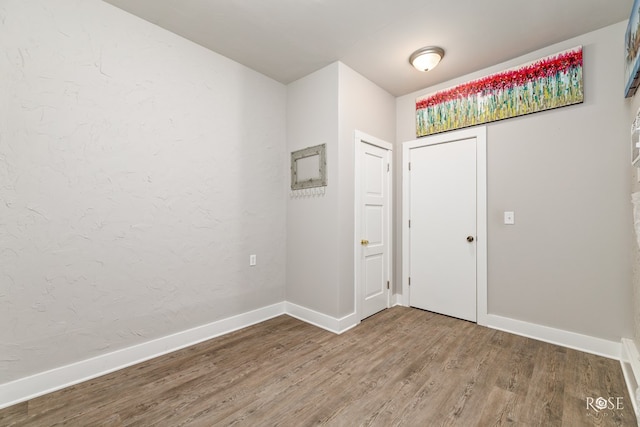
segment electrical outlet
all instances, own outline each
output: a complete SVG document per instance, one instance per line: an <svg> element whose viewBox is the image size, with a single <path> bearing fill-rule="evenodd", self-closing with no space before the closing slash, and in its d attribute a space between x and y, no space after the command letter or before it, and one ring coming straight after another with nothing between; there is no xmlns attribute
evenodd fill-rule
<svg viewBox="0 0 640 427"><path fill-rule="evenodd" d="M255 254L251 254L250 256L249 265L252 266L256 266L257 264L257 255Z"/></svg>
<svg viewBox="0 0 640 427"><path fill-rule="evenodd" d="M515 223L515 217L514 212L510 211L505 211L504 214L504 224L507 225L514 225Z"/></svg>

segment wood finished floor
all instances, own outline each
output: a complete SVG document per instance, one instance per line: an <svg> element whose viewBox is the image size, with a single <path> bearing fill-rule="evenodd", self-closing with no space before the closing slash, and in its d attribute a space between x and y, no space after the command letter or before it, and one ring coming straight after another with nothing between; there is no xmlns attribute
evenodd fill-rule
<svg viewBox="0 0 640 427"><path fill-rule="evenodd" d="M637 425L619 362L483 327L467 322L411 308L394 307L365 320L358 327L338 336L287 316L281 316L265 322L66 389L0 410L0 426L43 426L66 425L91 426L277 426L335 425L414 426L454 425L459 426L526 425L547 426ZM596 411L587 407L587 397L622 397L624 409Z"/></svg>

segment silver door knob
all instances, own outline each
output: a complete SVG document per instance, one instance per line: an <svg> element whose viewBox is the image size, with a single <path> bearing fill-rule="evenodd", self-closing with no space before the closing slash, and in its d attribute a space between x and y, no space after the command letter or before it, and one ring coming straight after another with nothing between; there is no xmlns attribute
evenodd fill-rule
<svg viewBox="0 0 640 427"><path fill-rule="evenodd" d="M471 243L472 242L474 241L474 237L472 236L467 236L466 240Z"/></svg>

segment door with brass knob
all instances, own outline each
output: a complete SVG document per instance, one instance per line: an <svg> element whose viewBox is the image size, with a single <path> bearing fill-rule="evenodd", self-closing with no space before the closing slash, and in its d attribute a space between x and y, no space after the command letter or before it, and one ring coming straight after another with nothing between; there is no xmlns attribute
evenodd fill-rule
<svg viewBox="0 0 640 427"><path fill-rule="evenodd" d="M370 316L389 307L391 294L390 274L391 270L391 201L392 176L390 168L393 163L391 155L392 145L356 131L356 163L355 168L356 186L355 190L356 210L356 235L355 286L356 310L360 320Z"/></svg>

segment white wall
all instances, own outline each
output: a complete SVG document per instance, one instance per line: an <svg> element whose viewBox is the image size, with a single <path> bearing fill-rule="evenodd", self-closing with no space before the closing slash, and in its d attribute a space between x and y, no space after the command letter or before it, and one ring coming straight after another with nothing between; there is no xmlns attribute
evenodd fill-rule
<svg viewBox="0 0 640 427"><path fill-rule="evenodd" d="M289 150L293 151L318 144L327 143L327 161L328 183L323 196L303 198L290 198L287 204L287 279L286 296L288 301L334 318L342 318L355 312L354 295L355 289L353 269L354 255L354 133L356 129L392 142L395 130L394 110L396 102L392 96L342 63L337 62L288 85L287 122L287 138Z"/></svg>
<svg viewBox="0 0 640 427"><path fill-rule="evenodd" d="M287 231L286 296L288 301L304 307L333 317L337 316L337 302L338 274L336 268L338 261L338 236L336 231L338 226L338 188L339 184L337 163L338 157L338 64L334 63L287 86L287 147L289 152L321 144L326 144L328 184L323 196L300 198L288 198L287 203ZM285 172L289 175L288 164Z"/></svg>
<svg viewBox="0 0 640 427"><path fill-rule="evenodd" d="M355 176L354 172L355 158L354 132L357 130L393 144L395 136L395 98L391 95L344 64L339 63L339 95L340 153L339 162L340 178L339 199L340 203L339 214L339 280L340 284L339 295L339 316L346 316L354 311L354 247L361 237L355 236L354 227L355 203L354 205Z"/></svg>
<svg viewBox="0 0 640 427"><path fill-rule="evenodd" d="M636 232L633 224L630 224L630 232L632 235L631 249L632 265L632 282L633 292L632 296L633 306L633 320L634 332L633 337L636 347L640 349L640 249L637 242ZM640 105L640 93L636 93L632 98L628 100L629 108L627 120L629 127L635 119ZM630 175L631 188L631 192L635 193L640 191L640 169L632 167ZM629 210L633 213L633 207L629 199Z"/></svg>
<svg viewBox="0 0 640 427"><path fill-rule="evenodd" d="M286 155L286 87L227 59L97 0L12 0L0 4L0 254L0 383L285 300L285 192L288 175L281 166ZM258 254L258 266L248 268L249 253Z"/></svg>
<svg viewBox="0 0 640 427"><path fill-rule="evenodd" d="M488 313L619 342L621 337L632 335L630 238L629 179L628 107L623 95L623 44L626 21L549 47L503 64L398 98L397 103L397 142L415 139L415 98L419 96L533 60L578 45L584 46L585 103L494 123L488 125ZM516 225L502 225L502 214L508 210L515 211Z"/></svg>
<svg viewBox="0 0 640 427"><path fill-rule="evenodd" d="M357 129L384 140L414 140L415 97L583 43L585 51L585 104L489 124L489 309L491 313L612 340L631 335L631 284L628 137L629 101L622 100L622 42L624 22L396 100L342 63L335 63L286 87L227 59L99 1L15 0L0 3L0 222L0 383L278 302L289 301L338 319L354 311L353 256L353 131ZM327 143L329 183L324 197L289 199L289 152L320 143ZM516 210L516 226L506 227L500 224L503 210ZM248 268L248 254L257 253L259 266ZM396 166L402 163L397 145ZM396 167L397 191L401 169Z"/></svg>

